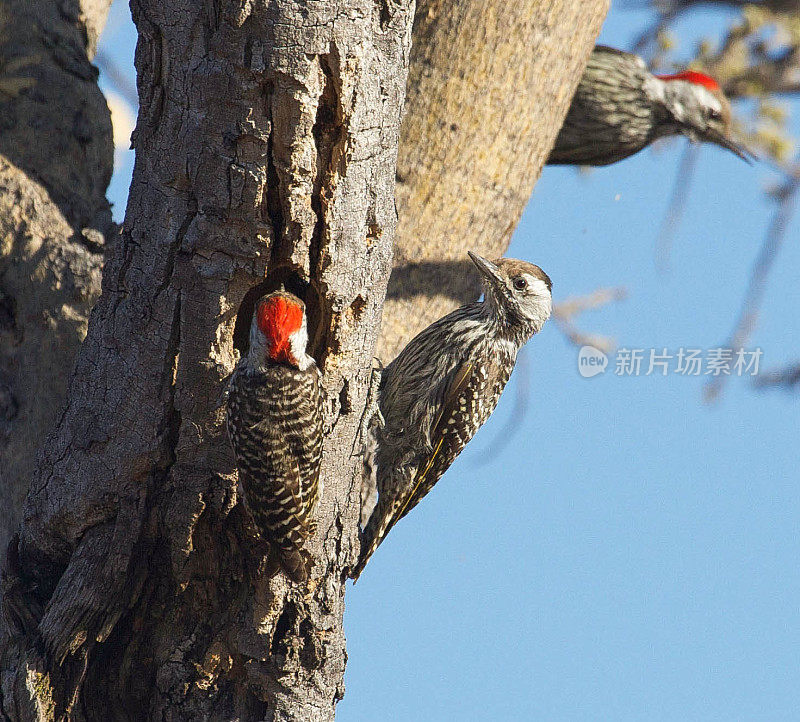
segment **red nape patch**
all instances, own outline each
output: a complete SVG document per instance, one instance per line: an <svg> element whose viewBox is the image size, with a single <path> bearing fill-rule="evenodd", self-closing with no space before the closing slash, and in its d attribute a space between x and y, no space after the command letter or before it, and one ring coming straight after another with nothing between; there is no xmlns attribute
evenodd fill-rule
<svg viewBox="0 0 800 722"><path fill-rule="evenodd" d="M657 75L658 78L665 81L677 80L681 80L696 84L701 85L712 91L720 91L720 87L716 80L705 74L695 71L684 71L680 73L669 75Z"/></svg>
<svg viewBox="0 0 800 722"><path fill-rule="evenodd" d="M298 303L284 296L274 296L259 304L257 311L257 321L259 328L268 340L269 346L269 355L272 360L289 363L298 363L291 353L290 336L301 328L303 317L303 310Z"/></svg>

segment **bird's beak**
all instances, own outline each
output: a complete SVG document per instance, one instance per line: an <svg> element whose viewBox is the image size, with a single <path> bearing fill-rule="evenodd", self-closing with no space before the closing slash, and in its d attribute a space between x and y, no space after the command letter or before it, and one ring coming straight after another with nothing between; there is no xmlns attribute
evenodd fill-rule
<svg viewBox="0 0 800 722"><path fill-rule="evenodd" d="M733 153L746 162L752 164L756 157L752 152L743 145L737 143L730 139L722 133L714 129L706 130L706 139Z"/></svg>
<svg viewBox="0 0 800 722"><path fill-rule="evenodd" d="M499 269L497 265L481 256L470 251L467 252L470 258L482 275L495 285L503 284Z"/></svg>

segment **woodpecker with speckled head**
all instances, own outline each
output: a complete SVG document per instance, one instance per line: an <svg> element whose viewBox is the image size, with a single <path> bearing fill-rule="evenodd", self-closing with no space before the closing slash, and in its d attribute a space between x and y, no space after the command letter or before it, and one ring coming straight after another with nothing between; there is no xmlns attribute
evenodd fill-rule
<svg viewBox="0 0 800 722"><path fill-rule="evenodd" d="M227 403L228 431L235 453L246 505L261 536L275 549L282 569L296 583L308 579L308 562L302 548L315 529L313 513L321 488L319 477L323 435L321 376L314 360L307 352L308 335L305 305L299 298L283 290L262 297L256 304L251 327L248 353L239 361L230 381Z"/></svg>
<svg viewBox="0 0 800 722"><path fill-rule="evenodd" d="M635 55L604 46L596 46L591 55L547 163L598 166L614 163L636 153L657 139L672 135L683 135L696 142L711 142L732 152L750 162L751 153L732 139L730 103L715 80L709 76L695 71L686 71L672 75L652 75L643 60Z"/></svg>
<svg viewBox="0 0 800 722"><path fill-rule="evenodd" d="M431 489L493 412L514 367L518 352L533 335L541 330L552 309L551 280L538 266L520 260L503 259L493 262L470 252L469 256L482 276L484 300L460 307L431 325L414 338L382 373L378 404L384 422L377 429L377 448L376 452L378 501L363 531L359 560L350 575L357 580L371 556L397 521L407 514Z"/></svg>

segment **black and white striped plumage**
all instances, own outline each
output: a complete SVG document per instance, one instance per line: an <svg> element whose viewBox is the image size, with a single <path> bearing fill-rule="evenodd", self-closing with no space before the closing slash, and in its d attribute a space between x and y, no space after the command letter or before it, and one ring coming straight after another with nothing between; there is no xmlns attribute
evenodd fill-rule
<svg viewBox="0 0 800 722"><path fill-rule="evenodd" d="M591 54L547 163L599 166L616 162L636 153L657 139L665 136L682 134L694 141L711 142L729 150L745 160L749 159L749 152L731 139L731 106L717 83L705 74L689 71L672 75L656 76L650 73L642 59L635 55L604 46L597 45Z"/></svg>
<svg viewBox="0 0 800 722"><path fill-rule="evenodd" d="M308 568L301 549L314 530L313 513L320 491L319 473L323 434L322 402L319 371L314 361L306 352L307 338L305 308L299 298L284 292L278 292L264 297L257 303L251 328L249 352L239 362L231 378L227 404L228 430L235 453L246 505L262 537L276 549L281 566L291 579L300 583L308 577Z"/></svg>
<svg viewBox="0 0 800 722"><path fill-rule="evenodd" d="M370 557L397 521L408 513L431 489L494 410L513 369L519 349L544 325L552 309L550 278L536 265L513 259L501 259L495 263L469 253L483 277L485 300L460 307L422 331L382 373L379 404L385 425L377 431L378 444L376 453L378 500L364 531L359 559L350 576L357 579Z"/></svg>

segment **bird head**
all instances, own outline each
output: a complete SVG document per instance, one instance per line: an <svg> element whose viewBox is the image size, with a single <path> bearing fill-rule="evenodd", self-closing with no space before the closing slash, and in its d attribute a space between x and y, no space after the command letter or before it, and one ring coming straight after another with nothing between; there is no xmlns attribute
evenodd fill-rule
<svg viewBox="0 0 800 722"><path fill-rule="evenodd" d="M709 76L695 71L685 71L677 74L656 76L662 83L664 104L682 133L694 141L704 141L711 142L732 152L742 159L750 162L753 154L743 146L732 139L731 120L732 116L730 103L717 82Z"/></svg>
<svg viewBox="0 0 800 722"><path fill-rule="evenodd" d="M305 305L299 298L290 293L280 290L264 296L257 301L251 326L248 359L251 366L260 367L268 363L289 365L302 369L307 368L312 361L306 352L308 338Z"/></svg>
<svg viewBox="0 0 800 722"><path fill-rule="evenodd" d="M469 256L482 275L485 302L508 323L519 330L521 336L526 340L531 335L540 331L552 311L552 282L546 273L538 266L521 260L502 258L492 262L470 251Z"/></svg>

